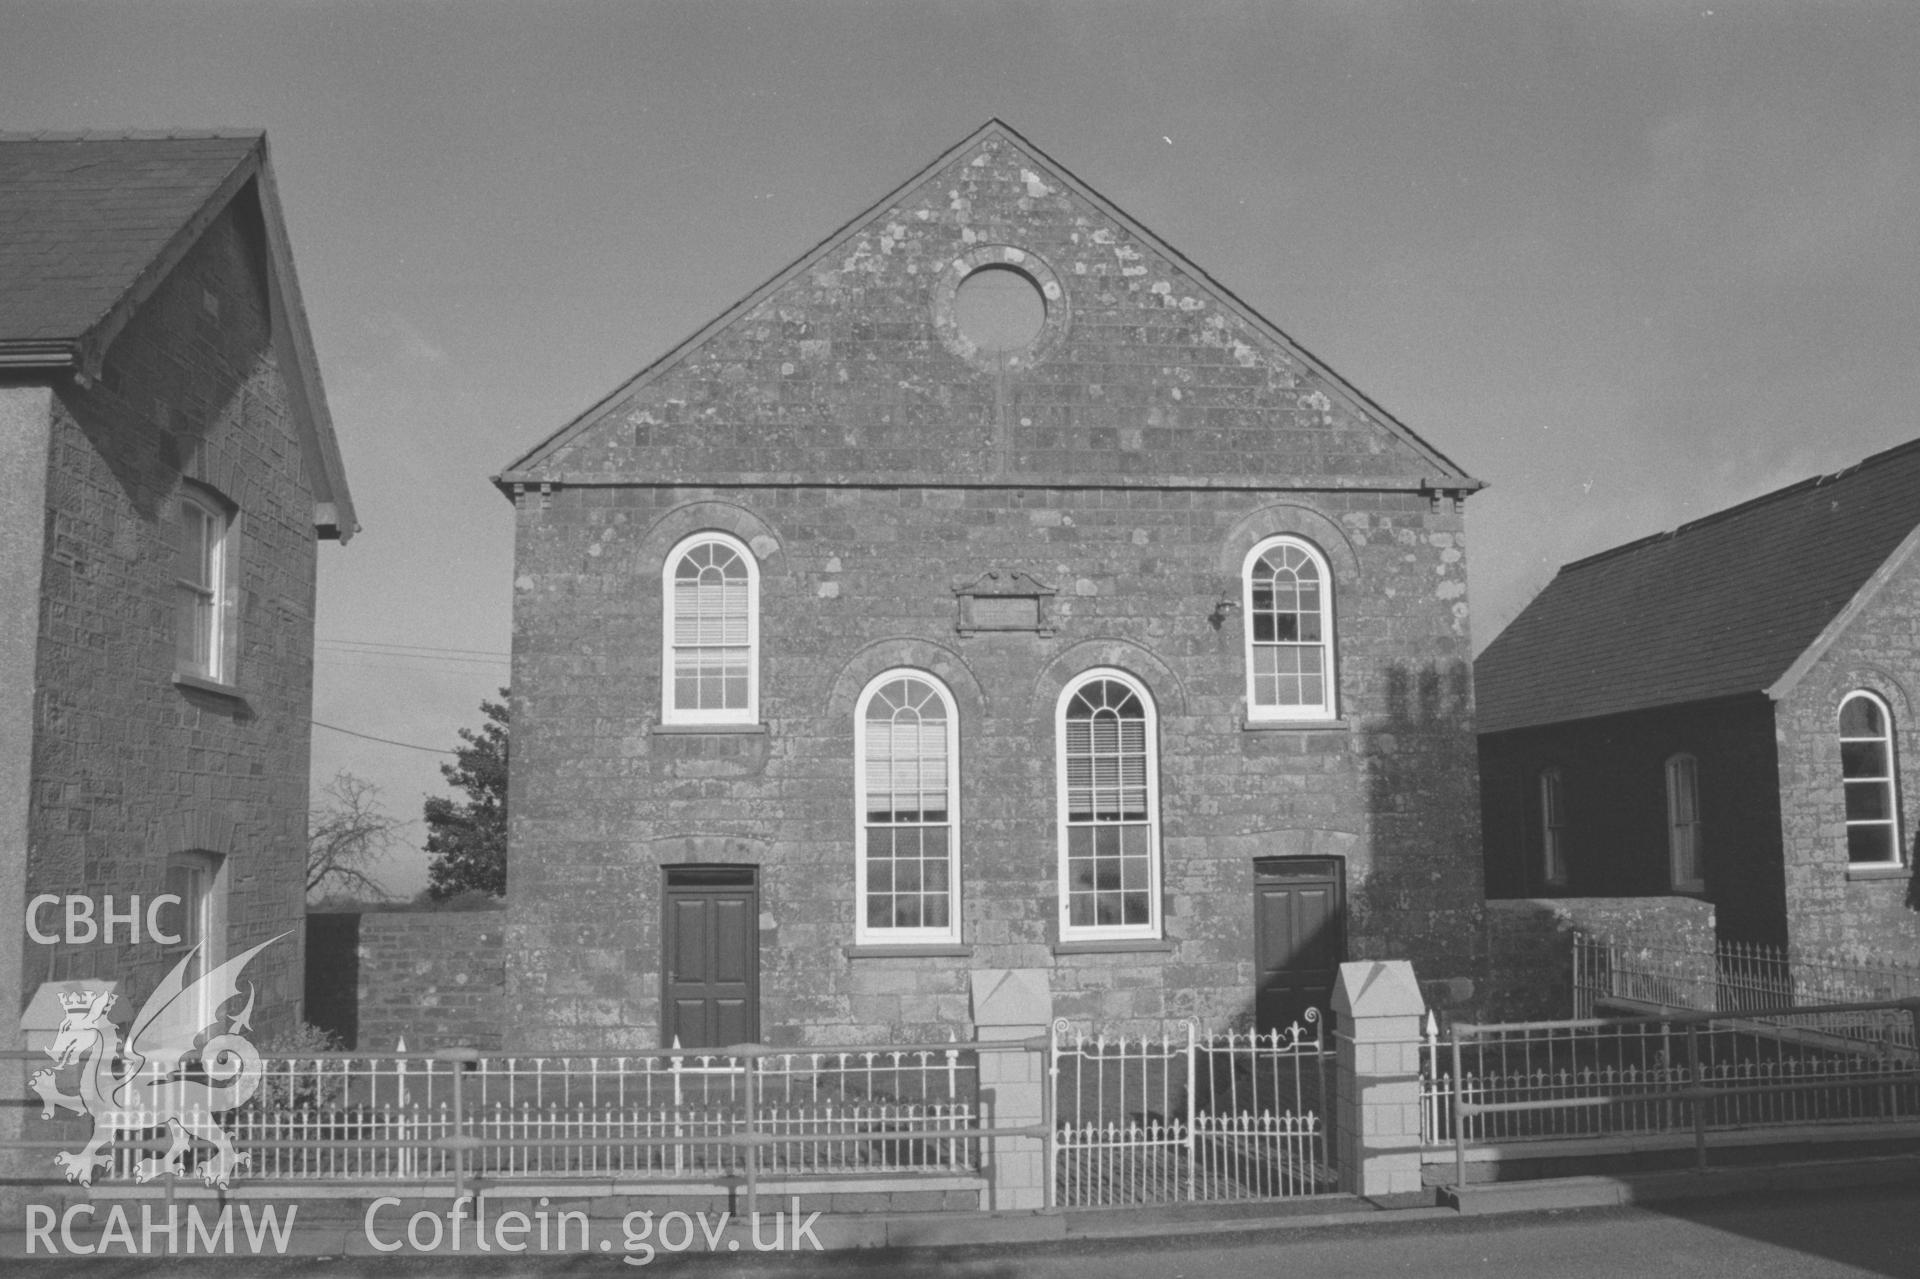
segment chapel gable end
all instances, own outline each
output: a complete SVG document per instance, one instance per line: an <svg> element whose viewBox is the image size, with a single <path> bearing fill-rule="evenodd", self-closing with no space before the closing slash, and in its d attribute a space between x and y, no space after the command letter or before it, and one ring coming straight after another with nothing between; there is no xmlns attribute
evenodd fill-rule
<svg viewBox="0 0 1920 1279"><path fill-rule="evenodd" d="M501 483L934 482L1007 478L1022 483L1183 484L1470 490L1476 483L1165 243L997 121L986 126L510 468Z"/></svg>

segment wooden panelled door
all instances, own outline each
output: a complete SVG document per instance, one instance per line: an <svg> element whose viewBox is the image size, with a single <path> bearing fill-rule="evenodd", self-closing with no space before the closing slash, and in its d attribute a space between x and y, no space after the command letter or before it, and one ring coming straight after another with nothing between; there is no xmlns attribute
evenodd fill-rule
<svg viewBox="0 0 1920 1279"><path fill-rule="evenodd" d="M1329 1023L1332 988L1345 955L1343 863L1333 858L1272 858L1256 860L1255 921L1256 976L1255 1019L1258 1031L1281 1029L1303 1019L1307 1007L1321 1008L1324 1026Z"/></svg>
<svg viewBox="0 0 1920 1279"><path fill-rule="evenodd" d="M664 868L662 984L663 988L661 1045L689 1048L710 1048L757 1041L759 1030L758 1005L758 913L756 868L749 866L681 866Z"/></svg>

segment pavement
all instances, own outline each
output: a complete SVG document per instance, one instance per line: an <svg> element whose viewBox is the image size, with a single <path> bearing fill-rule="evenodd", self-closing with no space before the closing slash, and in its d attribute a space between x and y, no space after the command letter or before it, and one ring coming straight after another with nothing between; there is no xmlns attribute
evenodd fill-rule
<svg viewBox="0 0 1920 1279"><path fill-rule="evenodd" d="M1356 1196L1330 1196L1292 1201L1035 1212L845 1213L817 1214L808 1223L809 1246L829 1252L866 1249L933 1248L1069 1241L1188 1238L1197 1241L1247 1234L1452 1220L1499 1215L1878 1186L1920 1185L1920 1152L1779 1164L1486 1183L1378 1201ZM378 1226L389 1247L377 1250L358 1212L301 1221L288 1232L283 1245L260 1250L287 1256L376 1256L393 1250L393 1260L446 1249L392 1248L410 1228L408 1214L421 1201L395 1202ZM702 1217L702 1239L686 1224L687 1243L702 1250L747 1252L761 1248L760 1223L721 1221L715 1228ZM592 1239L553 1251L623 1251L632 1243L630 1226L619 1219L594 1217ZM25 1229L0 1230L0 1258L45 1257L45 1244L30 1253ZM107 1206L101 1205L97 1218L82 1223L81 1237L98 1242L97 1260L119 1251L108 1247ZM138 1210L129 1206L133 1236L141 1234ZM71 1256L55 1229L56 1255ZM473 1247L472 1226L467 1224L466 1250ZM801 1224L797 1212L785 1230ZM244 1224L233 1231L244 1239Z"/></svg>

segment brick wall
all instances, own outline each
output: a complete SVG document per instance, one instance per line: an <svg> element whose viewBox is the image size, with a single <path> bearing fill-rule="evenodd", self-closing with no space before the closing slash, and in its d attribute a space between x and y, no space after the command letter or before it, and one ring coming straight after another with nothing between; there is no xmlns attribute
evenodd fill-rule
<svg viewBox="0 0 1920 1279"><path fill-rule="evenodd" d="M1471 1002L1472 1016L1485 1020L1535 1020L1573 1017L1572 991L1572 935L1577 932L1601 939L1649 943L1707 957L1713 955L1717 928L1712 904L1692 897L1626 897L1490 900L1485 908L1487 971ZM1703 968L1703 976L1711 977L1711 959Z"/></svg>
<svg viewBox="0 0 1920 1279"><path fill-rule="evenodd" d="M358 958L358 1050L365 1052L392 1051L403 1036L410 1052L462 1045L492 1050L502 1047L505 978L503 956L504 914L497 911L467 912L371 912L360 915Z"/></svg>
<svg viewBox="0 0 1920 1279"><path fill-rule="evenodd" d="M1780 787L1790 943L1796 951L1839 951L1920 963L1920 888L1914 877L1917 800L1920 791L1920 682L1914 637L1920 624L1920 564L1910 558L1780 704ZM1884 868L1849 867L1837 722L1839 702L1855 689L1877 693L1894 716L1904 867Z"/></svg>
<svg viewBox="0 0 1920 1279"><path fill-rule="evenodd" d="M758 866L761 1036L772 1043L966 1033L970 968L1049 968L1058 1013L1119 1026L1190 1014L1225 1022L1252 1008L1254 858L1285 855L1336 857L1346 869L1350 955L1416 958L1425 977L1473 972L1481 895L1462 515L1417 478L1444 470L1306 358L1275 342L1203 280L1017 150L992 142L931 177L541 452L518 487L508 1017L519 1043L547 1047L650 1047L660 1024L661 866L700 861ZM854 703L870 677L897 665L931 671L954 693L959 717L963 951L912 957L848 954L854 935ZM1142 949L1058 947L1054 705L1067 681L1093 666L1121 667L1148 687L1158 712L1165 942ZM660 569L676 540L702 530L727 531L751 547L760 567L761 727L734 733L660 732ZM1279 532L1311 539L1333 570L1342 720L1314 731L1245 728L1242 646L1239 573L1250 547ZM1032 366L994 369L951 339L941 284L996 244L1016 244L1057 292ZM955 585L1013 569L1053 586L1055 633L956 634Z"/></svg>
<svg viewBox="0 0 1920 1279"><path fill-rule="evenodd" d="M229 955L287 932L247 970L259 987L256 1024L265 1034L295 1019L300 999L315 544L312 499L269 330L261 226L237 207L221 215L112 344L97 384L60 386L54 400L37 682L30 894L158 895L169 853L199 848L225 857ZM175 506L183 475L216 487L240 509L230 552L236 557L239 700L175 685ZM27 946L26 989L49 977L117 977L129 998L142 999L162 972L161 946Z"/></svg>

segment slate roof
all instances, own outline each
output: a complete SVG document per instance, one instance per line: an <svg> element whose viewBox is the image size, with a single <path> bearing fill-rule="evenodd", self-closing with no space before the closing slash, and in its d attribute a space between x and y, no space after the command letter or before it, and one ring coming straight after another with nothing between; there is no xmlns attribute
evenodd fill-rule
<svg viewBox="0 0 1920 1279"><path fill-rule="evenodd" d="M0 136L0 342L78 341L100 324L261 141L259 133L181 137Z"/></svg>
<svg viewBox="0 0 1920 1279"><path fill-rule="evenodd" d="M1569 564L1482 653L1475 667L1479 730L1494 732L1746 693L1780 694L1782 683L1823 646L1885 577L1879 571L1908 554L1920 523L1920 439L1868 458L1845 470L1799 483L1662 533Z"/></svg>
<svg viewBox="0 0 1920 1279"><path fill-rule="evenodd" d="M84 380L97 374L106 349L129 318L236 196L251 185L266 226L276 338L316 493L316 522L325 534L346 540L357 527L294 272L262 132L255 130L108 134L0 133L0 369L73 371Z"/></svg>

